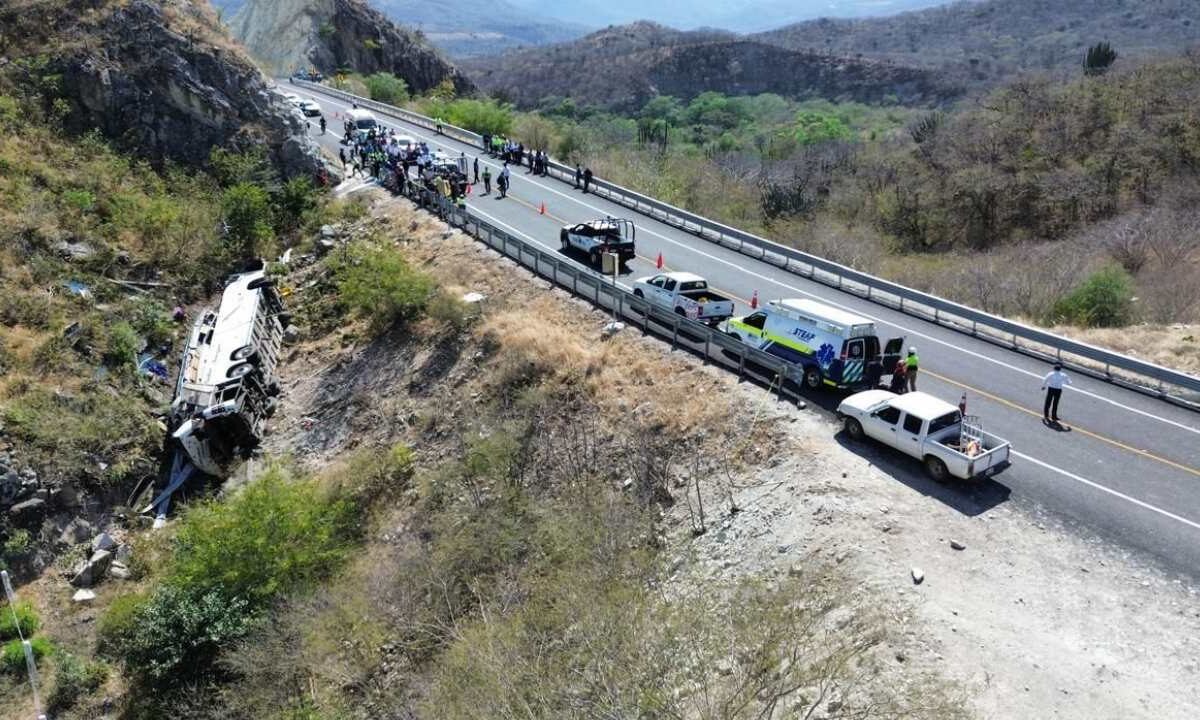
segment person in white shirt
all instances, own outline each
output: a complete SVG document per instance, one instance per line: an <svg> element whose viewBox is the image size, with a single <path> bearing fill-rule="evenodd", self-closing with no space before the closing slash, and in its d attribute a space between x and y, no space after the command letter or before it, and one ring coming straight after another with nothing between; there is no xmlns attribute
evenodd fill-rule
<svg viewBox="0 0 1200 720"><path fill-rule="evenodd" d="M1045 421L1057 423L1059 421L1058 414L1059 403L1064 385L1071 385L1072 381L1062 370L1062 365L1056 363L1052 372L1048 373L1043 379L1042 388L1046 393L1043 416Z"/></svg>

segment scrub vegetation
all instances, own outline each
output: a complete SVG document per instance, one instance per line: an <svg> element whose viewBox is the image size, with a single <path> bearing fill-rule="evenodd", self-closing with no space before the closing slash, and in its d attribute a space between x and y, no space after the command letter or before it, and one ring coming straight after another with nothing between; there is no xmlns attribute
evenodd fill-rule
<svg viewBox="0 0 1200 720"><path fill-rule="evenodd" d="M1194 54L1133 64L1119 61L1119 50L1095 45L1072 79L1020 78L956 108L938 110L815 101L795 102L773 95L735 98L707 92L688 102L657 96L632 116L618 116L571 99L550 97L512 118L513 135L534 147L544 147L568 162L581 162L602 177L784 243L991 311L1051 325L1107 326L1134 323L1184 323L1200 321L1200 255L1193 208L1200 190L1194 178L1200 152L1196 137L1200 57Z"/></svg>

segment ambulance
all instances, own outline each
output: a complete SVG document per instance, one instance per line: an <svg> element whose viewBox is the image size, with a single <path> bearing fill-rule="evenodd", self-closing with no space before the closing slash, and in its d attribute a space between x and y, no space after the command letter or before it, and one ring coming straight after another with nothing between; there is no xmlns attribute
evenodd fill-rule
<svg viewBox="0 0 1200 720"><path fill-rule="evenodd" d="M881 374L890 373L902 356L905 337L893 338L882 344L872 320L807 299L782 299L771 301L753 313L726 321L724 331L744 344L777 356L803 367L805 386L813 390L823 387L855 390L876 387Z"/></svg>

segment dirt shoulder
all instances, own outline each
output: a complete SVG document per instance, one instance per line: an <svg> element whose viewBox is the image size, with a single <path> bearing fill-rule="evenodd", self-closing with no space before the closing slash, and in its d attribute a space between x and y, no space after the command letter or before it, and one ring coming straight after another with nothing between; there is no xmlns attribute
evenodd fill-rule
<svg viewBox="0 0 1200 720"><path fill-rule="evenodd" d="M1200 589L1169 578L1122 550L1005 503L989 507L965 489L925 484L924 479L893 476L875 462L887 462L880 449L843 445L832 418L818 411L800 410L654 339L627 330L608 345L598 341L603 315L457 232L451 232L405 203L379 197L373 212L420 239L403 250L428 272L462 291L485 294L484 322L509 334L525 333L521 319L536 311L557 348L591 368L583 380L612 387L610 412L663 413L664 408L690 407L695 414L676 420L729 433L724 452L752 460L728 474L679 459L675 506L665 516L676 585L698 589L714 580L750 575L769 578L800 571L813 558L834 563L877 594L898 629L887 650L896 672L928 671L963 682L981 716L995 718L1192 718L1200 716ZM429 422L428 408L441 402L446 417L470 415L474 388L470 358L440 356L433 347L373 370L389 348L348 349L332 336L324 347L307 347L289 360L287 395L270 446L306 464L322 465L344 449L401 435ZM697 478L707 514L707 533L694 537L694 505L683 500ZM334 376L345 380L333 393L319 384ZM911 579L914 567L925 573L921 585ZM421 399L422 388L434 388L434 396Z"/></svg>

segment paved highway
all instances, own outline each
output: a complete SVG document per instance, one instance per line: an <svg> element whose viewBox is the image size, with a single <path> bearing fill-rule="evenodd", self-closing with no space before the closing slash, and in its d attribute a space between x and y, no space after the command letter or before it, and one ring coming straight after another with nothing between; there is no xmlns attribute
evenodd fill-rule
<svg viewBox="0 0 1200 720"><path fill-rule="evenodd" d="M1065 392L1060 413L1070 431L1053 430L1041 424L1041 377L1050 369L1045 363L831 288L709 242L590 194L585 195L560 181L526 174L526 168L513 168L509 198L470 196L468 208L498 227L559 253L559 227L606 216L629 217L636 222L638 256L623 281L653 273L660 252L667 268L704 274L716 289L739 300L738 314L748 312L749 298L810 297L876 320L881 337L905 336L922 358L919 388L955 403L965 390L969 413L982 417L985 428L1010 440L1014 445L1013 466L995 479L973 486L939 486L925 479L918 462L852 445L913 490L931 495L967 515L979 515L1001 502L1013 502L1035 513L1050 513L1085 534L1103 537L1144 553L1169 570L1200 579L1200 414L1085 376L1073 375L1074 385ZM454 155L478 156L496 175L502 163L480 154L478 149L388 117L379 117L384 124ZM324 108L330 130L340 129L347 103L291 85L287 90L315 100ZM315 126L311 134L336 157L338 135L319 136ZM837 395L820 392L809 399L827 409L836 406Z"/></svg>

